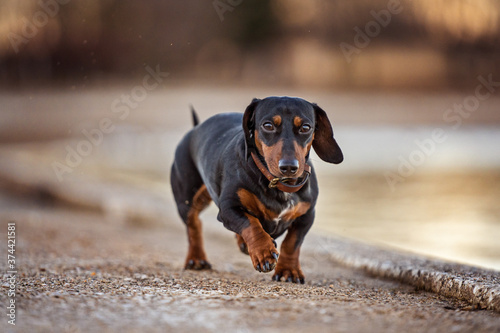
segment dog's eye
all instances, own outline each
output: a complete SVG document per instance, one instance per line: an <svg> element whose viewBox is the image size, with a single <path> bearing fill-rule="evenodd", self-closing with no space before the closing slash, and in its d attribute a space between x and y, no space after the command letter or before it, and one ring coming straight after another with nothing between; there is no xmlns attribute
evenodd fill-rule
<svg viewBox="0 0 500 333"><path fill-rule="evenodd" d="M307 124L304 124L300 127L299 132L302 133L306 133L310 132L311 128L311 126Z"/></svg>
<svg viewBox="0 0 500 333"><path fill-rule="evenodd" d="M275 130L275 127L273 123L269 122L265 122L262 126L262 128L266 131L271 132Z"/></svg>

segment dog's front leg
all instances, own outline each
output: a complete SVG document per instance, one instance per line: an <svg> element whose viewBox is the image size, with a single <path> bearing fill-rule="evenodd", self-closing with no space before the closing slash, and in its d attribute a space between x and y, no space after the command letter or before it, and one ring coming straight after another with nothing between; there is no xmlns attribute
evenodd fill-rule
<svg viewBox="0 0 500 333"><path fill-rule="evenodd" d="M314 210L312 210L297 219L288 230L285 238L281 246L281 254L275 272L273 276L273 280L278 281L283 281L303 284L305 280L305 277L300 265L299 258L301 245L306 234L309 230L314 219Z"/></svg>
<svg viewBox="0 0 500 333"><path fill-rule="evenodd" d="M240 234L247 245L248 251L255 269L261 272L271 272L276 266L279 255L278 251L275 246L275 243L270 235L264 231L258 219L248 214L245 214L249 221L249 226L243 229Z"/></svg>
<svg viewBox="0 0 500 333"><path fill-rule="evenodd" d="M241 236L245 242L254 267L258 272L271 272L276 266L279 255L273 239L263 228L259 220L255 217L243 211L241 207L235 207L233 208L221 208L218 218L223 222L225 227L230 230L235 232Z"/></svg>

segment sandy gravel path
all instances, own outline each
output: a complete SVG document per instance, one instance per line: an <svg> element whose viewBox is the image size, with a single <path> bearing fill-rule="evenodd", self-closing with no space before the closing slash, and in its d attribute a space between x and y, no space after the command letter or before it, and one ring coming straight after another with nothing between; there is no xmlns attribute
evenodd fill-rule
<svg viewBox="0 0 500 333"><path fill-rule="evenodd" d="M165 332L213 332L217 331L238 332L308 331L361 332L365 331L378 332L500 332L500 314L490 311L475 311L469 304L423 291L395 282L371 277L360 271L340 266L324 256L312 251L316 236L307 239L301 260L308 280L305 285L271 282L271 275L258 273L252 269L249 259L238 251L233 235L222 228L208 213L205 218L207 251L215 270L200 272L183 271L182 266L186 249L185 231L180 221L172 219L159 226L142 226L132 223L124 223L98 213L68 209L63 207L40 208L37 202L17 202L10 195L11 206L1 216L2 239L0 243L3 249L7 221L15 219L18 239L17 251L18 279L16 298L17 306L16 327L8 325L4 316L0 324L0 331L25 332L98 332ZM8 297L3 290L0 299L3 309ZM5 272L5 263L1 267Z"/></svg>

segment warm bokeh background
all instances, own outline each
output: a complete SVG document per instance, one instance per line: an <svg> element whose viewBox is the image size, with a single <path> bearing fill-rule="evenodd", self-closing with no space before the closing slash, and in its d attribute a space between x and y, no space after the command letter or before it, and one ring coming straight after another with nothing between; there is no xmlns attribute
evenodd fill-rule
<svg viewBox="0 0 500 333"><path fill-rule="evenodd" d="M8 87L41 82L71 83L81 87L100 79L112 77L120 79L141 76L144 64L158 64L171 71L173 78L260 84L286 84L328 87L372 87L411 88L420 87L445 88L466 86L484 71L500 74L500 3L495 0L428 0L406 1L373 0L339 1L258 0L254 1L186 1L80 0L41 1L46 4L43 8L37 0L2 0L0 4L0 46L1 80ZM374 19L370 11L378 13L390 6L397 9L386 26L359 53L352 56L353 61L348 65L339 47L342 42L354 45L355 27L363 28ZM49 13L48 21L42 13ZM30 22L32 29L24 27ZM21 37L29 39L26 44Z"/></svg>
<svg viewBox="0 0 500 333"><path fill-rule="evenodd" d="M0 218L17 220L34 219L40 211L68 207L99 210L111 219L158 226L163 219L177 219L169 188L168 173L176 143L190 127L188 104L194 104L203 120L220 111L242 111L252 98L274 95L296 95L315 102L327 110L347 159L338 168L315 159L322 190L315 228L371 242L381 243L456 260L500 269L500 91L500 2L496 0L369 0L343 1L309 0L203 1L141 0L0 0ZM424 156L416 141L428 143L436 129L443 130L447 139L436 144L413 170L401 173L402 161ZM157 86L134 100L133 94L141 91L148 67L170 73ZM76 151L90 148L59 178L53 163L68 164L68 151ZM94 133L103 119L110 119L114 128L92 144L84 133ZM117 104L128 113L122 118L116 111ZM387 175L401 177L393 186ZM123 102L123 96L133 96L130 104ZM478 100L477 88L486 97ZM494 82L486 88L484 79Z"/></svg>

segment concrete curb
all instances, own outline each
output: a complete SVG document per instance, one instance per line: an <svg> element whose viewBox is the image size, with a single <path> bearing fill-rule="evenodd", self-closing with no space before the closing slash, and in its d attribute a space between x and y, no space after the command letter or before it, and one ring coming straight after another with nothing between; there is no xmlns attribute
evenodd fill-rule
<svg viewBox="0 0 500 333"><path fill-rule="evenodd" d="M314 240L315 244L314 249L329 257L329 259L346 266L363 270L378 277L393 279L441 295L466 301L471 304L472 308L493 310L500 313L500 272L428 258L395 250L390 250L379 247L337 237L319 237Z"/></svg>

